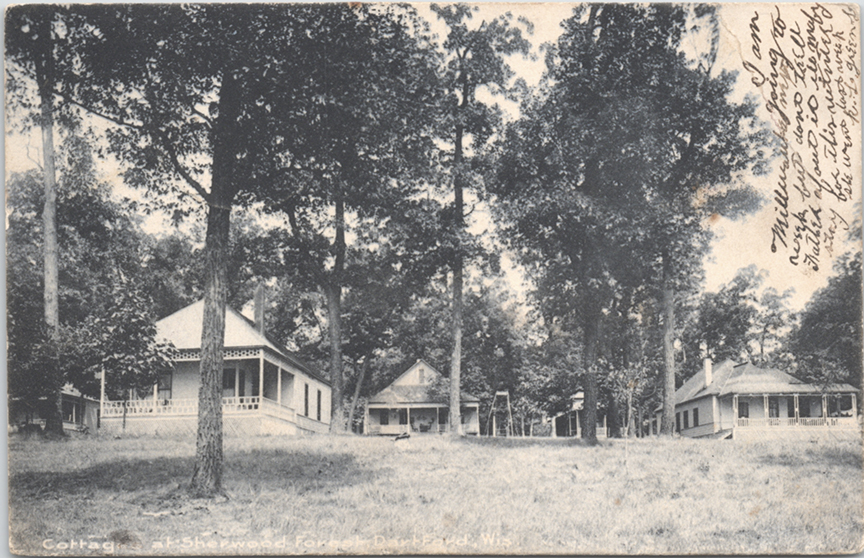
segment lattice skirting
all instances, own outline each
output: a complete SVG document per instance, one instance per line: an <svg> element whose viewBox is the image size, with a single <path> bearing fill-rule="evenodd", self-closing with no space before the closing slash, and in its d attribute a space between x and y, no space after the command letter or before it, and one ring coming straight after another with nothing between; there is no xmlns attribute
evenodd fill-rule
<svg viewBox="0 0 864 558"><path fill-rule="evenodd" d="M124 430L122 418L103 419L99 431L99 435L136 437L194 438L197 431L197 417L161 417L127 418ZM280 435L285 436L293 436L303 433L295 424L270 417L264 416L238 417L234 416L223 416L223 434L227 437Z"/></svg>
<svg viewBox="0 0 864 558"><path fill-rule="evenodd" d="M807 427L791 428L734 428L733 433L733 439L748 442L764 442L778 440L803 440L815 442L823 440L837 440L860 441L862 432L857 428Z"/></svg>

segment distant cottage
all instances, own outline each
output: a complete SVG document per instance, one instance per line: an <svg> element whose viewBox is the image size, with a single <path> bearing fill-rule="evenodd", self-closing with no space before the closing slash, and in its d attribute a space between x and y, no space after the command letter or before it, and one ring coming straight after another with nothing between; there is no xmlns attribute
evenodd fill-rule
<svg viewBox="0 0 864 558"><path fill-rule="evenodd" d="M256 312L257 325L228 306L226 310L223 358L222 397L223 427L226 435L235 435L323 433L328 431L331 414L331 389L330 382L263 334L263 312ZM157 336L172 343L178 349L174 371L162 373L150 394L133 393L130 401L106 401L103 393L101 400L101 429L110 433L126 432L135 435L192 435L197 429L200 354L204 304L203 299L157 322ZM257 304L263 307L263 297Z"/></svg>
<svg viewBox="0 0 864 558"><path fill-rule="evenodd" d="M448 431L449 407L445 397L436 396L433 386L449 385L449 380L445 380L438 371L426 362L420 359L383 390L369 398L365 411L364 434L387 435L395 435L407 433L441 433ZM462 391L461 396L462 433L477 436L480 432L479 421L479 398Z"/></svg>
<svg viewBox="0 0 864 558"><path fill-rule="evenodd" d="M823 387L805 382L777 369L760 368L750 363L737 364L729 359L716 367L707 359L702 370L686 382L675 394L675 430L685 437L730 437L738 439L791 438L807 437L831 432L836 435L858 436L857 403L857 391L852 385L842 384Z"/></svg>

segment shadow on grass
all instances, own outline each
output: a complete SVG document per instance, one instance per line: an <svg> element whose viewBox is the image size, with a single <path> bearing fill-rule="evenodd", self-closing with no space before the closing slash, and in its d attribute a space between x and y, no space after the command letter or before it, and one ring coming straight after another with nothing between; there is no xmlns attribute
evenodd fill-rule
<svg viewBox="0 0 864 558"><path fill-rule="evenodd" d="M458 439L462 443L492 447L499 447L503 448L510 447L553 446L580 447L601 447L609 444L599 441L595 444L591 444L580 438L561 438L541 437L529 438L511 437L464 436Z"/></svg>
<svg viewBox="0 0 864 558"><path fill-rule="evenodd" d="M796 468L807 462L813 462L818 464L829 463L835 467L841 466L860 471L864 468L864 456L861 451L861 446L857 444L841 446L803 447L803 451L791 452L787 451L761 456L758 461L765 464L778 465Z"/></svg>
<svg viewBox="0 0 864 558"><path fill-rule="evenodd" d="M24 472L12 475L9 480L10 500L39 500L92 495L95 491L122 492L149 492L164 491L168 486L181 491L191 479L194 462L192 457L161 457L150 459L120 459L73 471L61 472ZM309 452L291 452L280 450L262 451L226 455L223 467L223 484L230 493L232 486L251 483L263 489L278 490L290 484L314 490L332 484L343 486L371 481L379 473L360 467L353 455L346 453L321 454Z"/></svg>

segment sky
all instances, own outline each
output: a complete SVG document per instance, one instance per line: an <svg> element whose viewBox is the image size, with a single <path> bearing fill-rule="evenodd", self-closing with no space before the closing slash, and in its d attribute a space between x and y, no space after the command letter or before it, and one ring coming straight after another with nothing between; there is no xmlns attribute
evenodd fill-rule
<svg viewBox="0 0 864 558"><path fill-rule="evenodd" d="M776 210L768 202L761 211L737 222L722 218L712 221L715 238L711 254L705 263L706 277L706 290L715 290L732 279L738 269L753 264L767 271L765 286L771 286L782 292L790 287L796 289L790 304L796 309L802 308L814 290L826 284L831 268L830 261L824 259L819 272L803 271L804 267L790 265L785 255L770 252L770 227ZM538 47L543 43L555 41L561 30L561 22L571 15L573 5L564 3L531 4L525 3L505 5L482 3L474 19L476 23L510 11L514 17L524 16L534 24L534 34L530 37L536 56L536 60L524 60L519 55L510 59L513 69L530 85L536 85L540 80L544 67L542 54ZM727 4L722 9L722 30L718 64L727 69L741 71L747 45L751 42L749 24L753 11L748 4ZM39 156L39 135L25 137L6 134L5 176L33 167ZM119 164L108 161L100 164L103 179L115 185L123 195L137 195L122 186ZM777 181L777 168L767 177L753 180L753 184L768 197ZM418 5L418 9L431 25L433 31L443 37L446 31L426 5ZM474 216L474 232L493 229L485 212L479 211ZM524 292L519 273L513 270L507 275L517 292ZM741 75L737 94L757 93ZM147 226L154 230L164 226L164 222L150 218ZM767 120L772 117L765 110L763 101L759 114ZM856 186L860 194L860 169ZM513 106L504 108L512 112Z"/></svg>

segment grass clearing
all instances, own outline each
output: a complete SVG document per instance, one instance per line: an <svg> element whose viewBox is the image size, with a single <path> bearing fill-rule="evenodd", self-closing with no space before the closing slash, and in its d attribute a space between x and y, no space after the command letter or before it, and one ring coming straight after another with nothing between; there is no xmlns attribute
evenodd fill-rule
<svg viewBox="0 0 864 558"><path fill-rule="evenodd" d="M389 438L333 437L226 439L224 483L229 499L192 500L183 493L192 471L194 441L86 438L63 441L11 441L9 450L11 546L15 552L29 554L255 554L388 553L701 554L839 553L860 551L864 540L861 444L840 441L751 443L711 440L610 440L589 448L574 440L422 437L396 442Z"/></svg>

